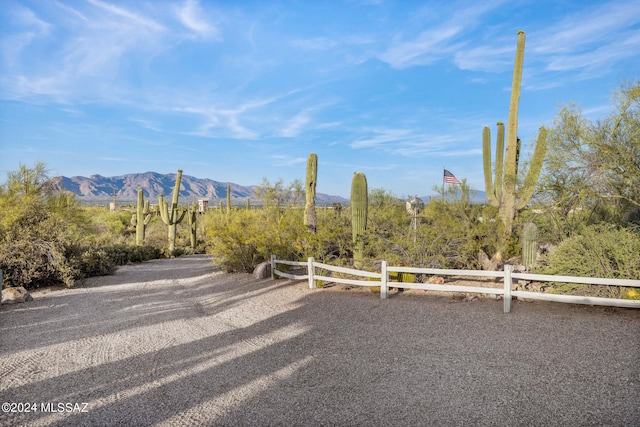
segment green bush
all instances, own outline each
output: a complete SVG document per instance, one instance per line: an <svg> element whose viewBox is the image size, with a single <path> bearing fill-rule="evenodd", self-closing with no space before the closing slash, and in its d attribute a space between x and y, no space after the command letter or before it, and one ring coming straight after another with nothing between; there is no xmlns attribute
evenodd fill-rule
<svg viewBox="0 0 640 427"><path fill-rule="evenodd" d="M640 233L637 229L616 227L610 224L600 224L585 227L580 234L564 239L546 258L540 272L546 274L585 277L619 278L640 280ZM622 291L620 287L554 283L552 288L557 292L610 297L619 297Z"/></svg>
<svg viewBox="0 0 640 427"><path fill-rule="evenodd" d="M276 208L255 210L241 210L233 211L229 216L221 217L214 212L206 218L207 235L209 251L213 256L215 262L228 272L251 272L257 264L270 259L271 253L282 259L298 259L301 254L294 243L303 232L302 213L292 209L281 210Z"/></svg>
<svg viewBox="0 0 640 427"><path fill-rule="evenodd" d="M544 273L548 274L573 276L636 279L640 279L640 232L629 228L621 228L607 224L602 224L585 227L581 234L570 237L562 241L545 260Z"/></svg>
<svg viewBox="0 0 640 427"><path fill-rule="evenodd" d="M2 224L0 244L0 267L4 274L4 284L11 286L22 286L29 288L60 283L72 285L79 272L68 261L65 254L67 241L66 230L66 224L63 218L58 215L51 214L42 200L36 197L24 197L20 199L9 200L5 197L2 202L6 215Z"/></svg>
<svg viewBox="0 0 640 427"><path fill-rule="evenodd" d="M462 192L461 196L449 195L446 201L439 199L431 199L418 216L418 224L415 231L411 227L412 215L406 210L404 202L387 195L383 197L379 192L377 199L385 202L373 204L370 209L370 226L367 236L367 254L370 258L387 260L389 264L427 268L479 269L477 253L481 250L492 254L498 249L497 228L501 226L499 222L490 222L482 206L470 204L468 194ZM480 221L479 217L484 217L488 220Z"/></svg>
<svg viewBox="0 0 640 427"><path fill-rule="evenodd" d="M71 259L75 261L76 267L79 272L77 279L95 276L106 275L114 273L118 265L110 256L107 250L102 247L89 247L80 249L78 257L72 257Z"/></svg>

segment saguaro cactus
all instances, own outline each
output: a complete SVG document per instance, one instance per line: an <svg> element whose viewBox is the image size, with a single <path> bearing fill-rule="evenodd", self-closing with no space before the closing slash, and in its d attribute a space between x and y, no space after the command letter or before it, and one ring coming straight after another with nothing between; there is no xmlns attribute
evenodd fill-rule
<svg viewBox="0 0 640 427"><path fill-rule="evenodd" d="M521 240L522 250L522 263L528 271L530 270L535 266L537 254L537 243L538 233L537 226L531 222L527 222L523 228Z"/></svg>
<svg viewBox="0 0 640 427"><path fill-rule="evenodd" d="M151 219L151 215L149 212L149 207L150 203L147 199L145 202L143 191L142 189L138 189L136 213L133 214L131 220L131 224L136 227L136 245L141 247L144 243L145 237L146 224L147 226Z"/></svg>
<svg viewBox="0 0 640 427"><path fill-rule="evenodd" d="M227 216L229 216L231 211L231 193L230 184L227 185L226 205L226 210Z"/></svg>
<svg viewBox="0 0 640 427"><path fill-rule="evenodd" d="M317 226L317 220L315 207L317 172L317 155L314 153L310 153L308 159L306 173L305 193L306 201L304 215L304 224L307 228L309 232L315 234Z"/></svg>
<svg viewBox="0 0 640 427"><path fill-rule="evenodd" d="M197 241L197 217L198 213L197 210L197 206L198 205L194 204L189 206L187 214L187 218L190 229L190 241L191 249L195 250Z"/></svg>
<svg viewBox="0 0 640 427"><path fill-rule="evenodd" d="M485 188L489 202L499 208L499 213L507 233L511 233L513 220L517 211L523 209L531 199L540 173L546 150L546 129L541 126L529 170L522 185L516 190L520 145L520 141L517 136L518 122L518 110L524 54L525 36L524 31L519 31L513 77L509 114L507 126L506 155L504 153L504 125L499 122L497 128L495 179L491 178L491 148L490 131L488 127L483 127L483 161L485 181Z"/></svg>
<svg viewBox="0 0 640 427"><path fill-rule="evenodd" d="M162 194L158 195L159 203L159 208L162 221L168 226L168 250L170 255L173 255L175 251L175 242L177 225L185 218L186 211L178 212L178 200L181 180L182 170L178 170L176 177L176 183L173 191L172 198L171 209L169 209L167 202L164 201Z"/></svg>
<svg viewBox="0 0 640 427"><path fill-rule="evenodd" d="M353 177L352 181L351 194L352 232L352 236L354 248L354 263L357 268L362 265L364 249L364 234L366 230L367 223L368 203L368 193L366 177L364 173L360 172L356 172Z"/></svg>

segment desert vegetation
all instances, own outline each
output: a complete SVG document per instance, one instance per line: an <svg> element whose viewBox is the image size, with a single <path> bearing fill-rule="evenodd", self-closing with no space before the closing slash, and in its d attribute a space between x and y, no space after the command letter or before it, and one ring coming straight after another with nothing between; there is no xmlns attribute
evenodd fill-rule
<svg viewBox="0 0 640 427"><path fill-rule="evenodd" d="M86 277L112 273L118 265L166 256L179 256L185 253L211 253L214 262L228 272L251 272L258 263L268 260L272 254L281 259L303 260L310 256L322 262L373 270L381 258L393 265L466 269L497 268L504 262L523 265L528 271L561 275L640 279L640 82L626 82L614 95L614 104L608 117L593 122L585 118L577 105L560 106L553 124L539 136L535 151L526 160L523 154L504 162L505 176L499 172L502 156L496 148L496 163L492 163L489 131L482 136L488 202L472 204L473 192L466 181L433 190L441 194L421 204L407 204L407 200L381 188L367 188L365 174L355 172L351 184L350 205L318 206L315 201L318 160L315 154L310 155L304 185L299 179L287 185L280 180L271 183L266 179L254 190L260 205L232 206L227 197L227 205L197 213L195 207L178 200L176 189L170 204L161 198L154 207L140 190L137 204L110 211L108 207L82 206L72 194L53 187L44 164L17 166L0 189L0 267L4 274L4 286L36 287L61 284L71 286ZM506 157L520 145L507 137ZM598 289L594 292L625 294L623 289ZM573 292L573 287L555 284L557 291ZM506 206L500 199L510 193ZM498 125L498 142L504 132ZM176 188L180 187L180 170L176 180ZM530 170L526 177L516 171ZM546 145L542 156L539 144Z"/></svg>

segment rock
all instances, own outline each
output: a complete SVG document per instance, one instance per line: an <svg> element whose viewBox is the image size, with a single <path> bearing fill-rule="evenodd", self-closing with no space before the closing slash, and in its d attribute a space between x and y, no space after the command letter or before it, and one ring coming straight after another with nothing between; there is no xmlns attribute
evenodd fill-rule
<svg viewBox="0 0 640 427"><path fill-rule="evenodd" d="M23 287L11 287L2 290L2 304L10 304L28 302L33 301L33 298L27 290Z"/></svg>
<svg viewBox="0 0 640 427"><path fill-rule="evenodd" d="M266 279L271 277L271 263L268 261L266 261L261 263L256 266L253 272L254 277L258 279Z"/></svg>
<svg viewBox="0 0 640 427"><path fill-rule="evenodd" d="M444 284L444 278L440 276L435 276L431 278L428 281L429 284Z"/></svg>
<svg viewBox="0 0 640 427"><path fill-rule="evenodd" d="M499 251L490 258L488 256L484 251L480 250L478 254L478 260L483 270L492 271L496 271L502 263L502 257Z"/></svg>

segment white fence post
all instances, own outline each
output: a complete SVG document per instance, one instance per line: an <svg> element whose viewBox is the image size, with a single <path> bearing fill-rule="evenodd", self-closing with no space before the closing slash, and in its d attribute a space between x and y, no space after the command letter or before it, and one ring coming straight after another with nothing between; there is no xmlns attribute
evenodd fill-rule
<svg viewBox="0 0 640 427"><path fill-rule="evenodd" d="M384 259L381 264L381 278L380 295L381 299L386 299L388 294L388 278L387 263Z"/></svg>
<svg viewBox="0 0 640 427"><path fill-rule="evenodd" d="M314 258L309 256L308 261L308 277L309 289L311 289L315 288L314 277L314 269L315 271L314 264Z"/></svg>
<svg viewBox="0 0 640 427"><path fill-rule="evenodd" d="M271 257L271 279L273 280L275 279L276 261L275 263L276 257L276 256L272 254Z"/></svg>
<svg viewBox="0 0 640 427"><path fill-rule="evenodd" d="M512 272L512 265L504 265L504 306L504 313L510 313L511 303L511 298L512 300L511 294L512 280L511 276Z"/></svg>

